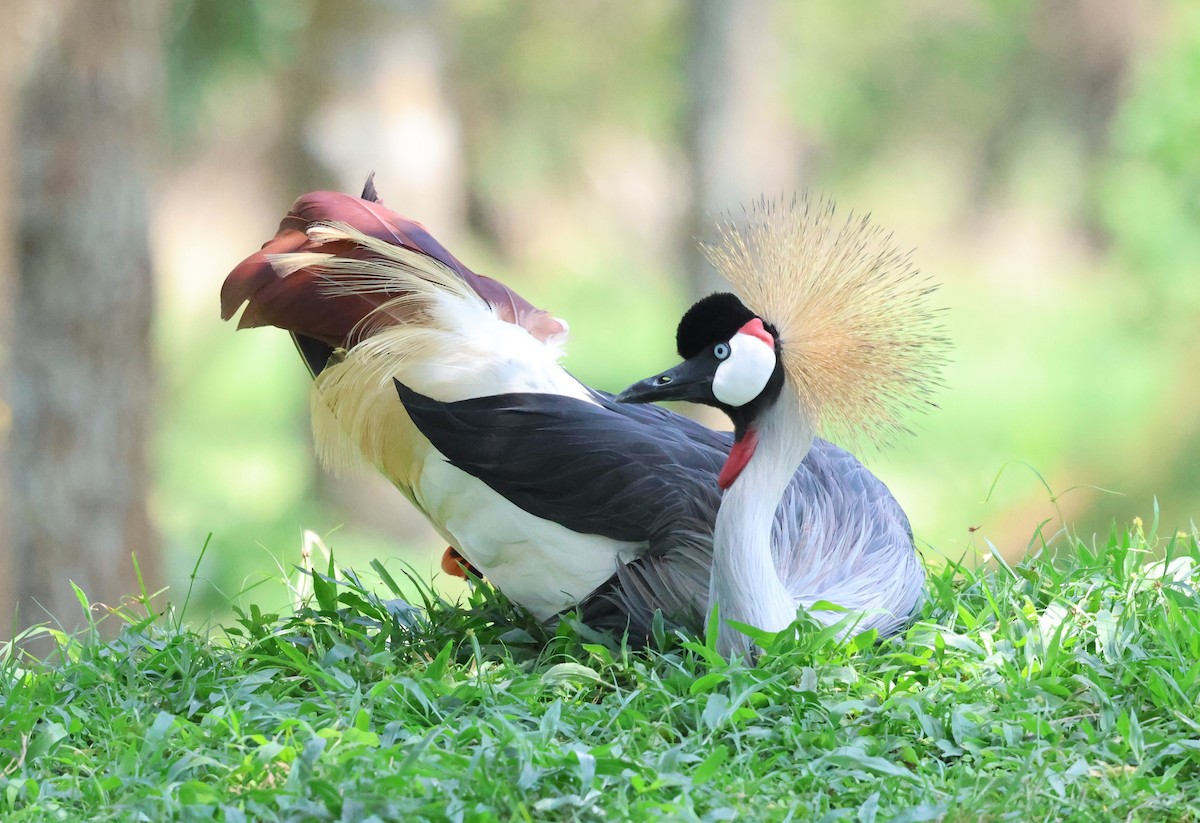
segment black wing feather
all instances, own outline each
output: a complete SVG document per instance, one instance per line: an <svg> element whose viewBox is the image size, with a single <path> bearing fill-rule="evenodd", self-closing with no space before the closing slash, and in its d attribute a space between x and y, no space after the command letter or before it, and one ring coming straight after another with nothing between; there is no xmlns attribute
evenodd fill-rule
<svg viewBox="0 0 1200 823"><path fill-rule="evenodd" d="M594 392L595 403L555 394L515 393L443 403L424 396L396 381L398 393L416 427L453 465L475 477L525 511L578 532L596 534L623 541L651 541L669 527L674 511L704 509L714 515L720 500L715 478L728 453L730 438L658 407L617 405L606 393Z"/></svg>

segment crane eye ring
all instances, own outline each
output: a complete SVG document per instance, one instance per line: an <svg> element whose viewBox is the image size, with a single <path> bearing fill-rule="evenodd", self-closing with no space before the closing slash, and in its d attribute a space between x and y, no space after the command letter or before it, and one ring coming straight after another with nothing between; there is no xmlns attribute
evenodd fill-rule
<svg viewBox="0 0 1200 823"><path fill-rule="evenodd" d="M719 360L725 360L730 356L731 350L728 343L722 342L714 345L713 352L714 356Z"/></svg>

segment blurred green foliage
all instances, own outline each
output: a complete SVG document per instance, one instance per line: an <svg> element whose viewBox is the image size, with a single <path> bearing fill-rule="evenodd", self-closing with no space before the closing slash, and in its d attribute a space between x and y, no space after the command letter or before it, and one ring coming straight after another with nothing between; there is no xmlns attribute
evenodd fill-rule
<svg viewBox="0 0 1200 823"><path fill-rule="evenodd" d="M606 121L668 143L682 140L687 90L682 71L687 30L685 5L676 2L623 4L617 14L596 2L561 4L461 0L453 4L446 27L454 58L451 72L466 128L473 180L483 195L506 200L525 187L579 175L584 158L582 142L591 128Z"/></svg>
<svg viewBox="0 0 1200 823"><path fill-rule="evenodd" d="M296 58L297 36L310 20L313 3L308 0L171 0L167 57L167 117L176 139L191 137L202 110L213 103L209 94L227 82L276 70Z"/></svg>
<svg viewBox="0 0 1200 823"><path fill-rule="evenodd" d="M1200 301L1200 152L1200 107L1196 103L1200 87L1200 6L1190 3L1174 3L1162 44L1136 67L1111 132L1113 150L1102 174L1097 206L1111 240L1117 262L1140 279L1139 287L1158 300L1185 300L1194 308ZM1177 330L1196 342L1195 312L1148 312L1144 319L1158 325L1164 322L1186 326Z"/></svg>

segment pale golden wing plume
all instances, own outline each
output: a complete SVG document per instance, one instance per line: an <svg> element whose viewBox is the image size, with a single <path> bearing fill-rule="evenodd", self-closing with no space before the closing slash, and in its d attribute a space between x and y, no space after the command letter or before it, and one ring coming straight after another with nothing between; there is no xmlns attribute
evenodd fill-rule
<svg viewBox="0 0 1200 823"><path fill-rule="evenodd" d="M566 325L529 303L506 285L469 270L423 228L380 203L370 179L361 197L325 191L307 193L294 203L272 239L232 269L221 290L221 316L228 320L245 304L238 328L273 325L291 332L315 377L312 404L314 436L322 461L334 468L366 461L377 466L405 492L409 494L415 472L411 444L418 439L392 384L393 376L410 364L430 361L446 344L465 315L478 311L527 331L531 337L550 346L565 337Z"/></svg>
<svg viewBox="0 0 1200 823"><path fill-rule="evenodd" d="M919 273L907 252L902 252L887 232L871 224L867 217L838 217L833 201L801 196L784 203L762 199L747 210L743 221L727 220L721 227L721 243L705 248L710 259L751 310L778 329L784 371L802 403L826 434L841 439L884 441L905 429L904 421L912 410L929 407L932 392L939 387L949 348L939 309L931 302L937 283Z"/></svg>

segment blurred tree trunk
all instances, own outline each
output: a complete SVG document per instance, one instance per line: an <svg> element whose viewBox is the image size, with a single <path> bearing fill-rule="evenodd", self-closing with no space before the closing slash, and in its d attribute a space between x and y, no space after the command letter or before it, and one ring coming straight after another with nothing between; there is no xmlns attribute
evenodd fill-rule
<svg viewBox="0 0 1200 823"><path fill-rule="evenodd" d="M0 28L0 640L6 637L16 610L15 565L13 561L8 510L11 497L8 461L9 441L12 418L9 400L8 371L12 334L12 301L15 267L12 231L15 139L13 123L20 75L26 50L22 43L30 22L30 3L26 0L9 9L10 25Z"/></svg>
<svg viewBox="0 0 1200 823"><path fill-rule="evenodd" d="M963 215L975 221L986 216L1011 183L1013 159L1028 146L1029 123L1046 117L1046 110L1051 107L1068 140L1078 140L1077 150L1082 164L1080 203L1072 207L1079 212L1085 238L1098 252L1108 242L1098 214L1102 178L1097 169L1109 149L1111 125L1117 111L1141 41L1158 26L1165 10L1139 0L1111 0L1101 5L1082 0L1061 0L1032 6L1022 49L1013 56L1014 66L1001 90L1003 106L983 133L968 200L974 208Z"/></svg>
<svg viewBox="0 0 1200 823"><path fill-rule="evenodd" d="M138 588L130 555L135 552L149 588L159 579L158 543L147 512L148 463L153 375L149 333L153 300L148 238L149 194L162 87L164 6L135 0L60 0L37 5L40 29L20 89L17 118L17 194L15 208L18 277L15 294L11 389L13 424L11 443L13 572L22 625L47 620L47 611L69 629L83 620L68 581L74 581L93 601L114 605Z"/></svg>
<svg viewBox="0 0 1200 823"><path fill-rule="evenodd" d="M689 293L694 297L729 288L708 263L696 242L714 240L714 224L725 212L734 212L763 195L773 199L796 191L801 167L801 144L784 108L781 81L785 68L782 47L773 34L774 0L697 0L690 4L691 28L687 71L690 100L686 142L691 172L691 203L683 242Z"/></svg>

